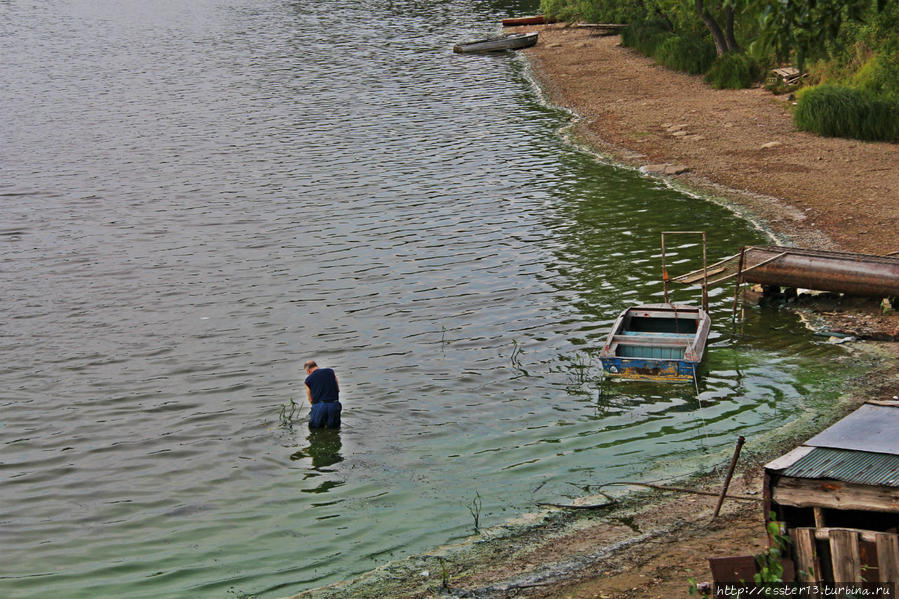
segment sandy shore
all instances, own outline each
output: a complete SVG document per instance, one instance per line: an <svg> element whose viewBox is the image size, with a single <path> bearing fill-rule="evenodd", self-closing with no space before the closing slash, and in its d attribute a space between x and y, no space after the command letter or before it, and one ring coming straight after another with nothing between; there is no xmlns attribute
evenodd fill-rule
<svg viewBox="0 0 899 599"><path fill-rule="evenodd" d="M579 115L574 134L579 140L617 162L640 168L671 180L675 185L720 199L773 234L782 245L876 254L899 252L899 145L821 137L794 129L790 96L777 96L761 87L742 90L714 90L699 77L671 71L621 44L619 36L597 36L587 29L558 24L515 29L540 32L539 44L525 51L534 68L534 73L550 101ZM807 306L810 319L823 328L874 340L899 340L899 314L882 314L879 299Z"/></svg>
<svg viewBox="0 0 899 599"><path fill-rule="evenodd" d="M672 72L619 45L619 37L593 37L588 30L552 25L520 29L541 31L539 44L526 52L549 99L581 116L575 132L580 140L618 162L643 167L670 166L676 184L719 197L757 221L789 245L882 254L899 249L899 145L821 138L793 129L789 100L760 89L720 91L707 87L700 78ZM505 524L461 544L393 563L346 583L297 595L310 598L452 597L570 599L688 598L688 579L710 580L707 557L758 553L767 544L760 505L762 464L808 438L865 400L898 393L899 389L899 343L869 343L857 350L865 376L846 383L843 400L828 414L812 414L803 422L772 433L772 439L747 446L730 493L748 500L726 500L722 517L710 520L717 498L704 495L657 493L633 496L614 506L583 510L553 508L532 514L526 522ZM894 339L899 332L899 316L881 314L877 301L849 305L805 306L806 316L818 317L864 337ZM722 480L718 474L685 482L696 489L716 492ZM602 504L602 496L583 500Z"/></svg>
<svg viewBox="0 0 899 599"><path fill-rule="evenodd" d="M540 42L528 52L537 76L553 103L569 108L582 117L576 132L584 141L624 163L639 166L666 164L689 169L676 177L685 185L723 196L757 216L791 245L879 254L899 250L899 145L820 137L794 129L788 96L776 96L762 88L739 90L716 90L704 84L700 77L673 72L619 44L619 36L594 36L589 30L553 25L521 29L540 31Z"/></svg>

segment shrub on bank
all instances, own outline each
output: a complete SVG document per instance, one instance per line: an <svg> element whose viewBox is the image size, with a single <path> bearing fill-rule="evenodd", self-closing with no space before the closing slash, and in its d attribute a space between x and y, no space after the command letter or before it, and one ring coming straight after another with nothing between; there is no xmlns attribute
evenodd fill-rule
<svg viewBox="0 0 899 599"><path fill-rule="evenodd" d="M750 87L752 83L759 80L761 76L761 69L756 61L747 55L734 52L729 52L714 59L705 77L705 81L717 89L740 89Z"/></svg>
<svg viewBox="0 0 899 599"><path fill-rule="evenodd" d="M658 46L664 41L673 35L663 24L651 23L632 23L621 32L621 41L622 45L632 48L647 56L653 56Z"/></svg>
<svg viewBox="0 0 899 599"><path fill-rule="evenodd" d="M653 56L657 62L671 69L692 74L700 74L707 71L716 57L716 50L714 44L708 38L686 37L674 35L663 40L656 48Z"/></svg>
<svg viewBox="0 0 899 599"><path fill-rule="evenodd" d="M547 17L556 20L566 22L576 20L581 16L577 14L577 6L573 3L566 0L540 0L540 12Z"/></svg>
<svg viewBox="0 0 899 599"><path fill-rule="evenodd" d="M571 22L579 20L592 23L631 23L639 21L643 17L645 10L640 3L635 3L631 0L540 0L540 12L545 15L559 20Z"/></svg>
<svg viewBox="0 0 899 599"><path fill-rule="evenodd" d="M794 121L798 129L813 132L823 136L851 138L872 141L886 141L899 142L899 99L877 96L866 91L852 88L825 84L800 90L797 95L797 105L794 115Z"/></svg>
<svg viewBox="0 0 899 599"><path fill-rule="evenodd" d="M881 52L871 57L857 72L852 81L853 86L879 96L891 96L899 99L899 49L891 52Z"/></svg>

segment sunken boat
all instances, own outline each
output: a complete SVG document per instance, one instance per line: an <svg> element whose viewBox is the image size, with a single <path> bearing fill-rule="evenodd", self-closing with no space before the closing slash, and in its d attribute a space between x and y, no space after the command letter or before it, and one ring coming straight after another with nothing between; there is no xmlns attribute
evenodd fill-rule
<svg viewBox="0 0 899 599"><path fill-rule="evenodd" d="M630 306L622 312L615 322L600 353L600 359L606 376L630 380L647 380L675 382L695 382L697 369L703 358L710 329L710 318L707 311L693 305L665 303Z"/></svg>

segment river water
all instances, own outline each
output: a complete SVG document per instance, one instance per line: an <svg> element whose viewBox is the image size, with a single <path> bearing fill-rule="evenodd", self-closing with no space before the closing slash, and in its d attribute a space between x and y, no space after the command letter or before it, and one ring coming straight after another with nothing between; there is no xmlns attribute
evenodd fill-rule
<svg viewBox="0 0 899 599"><path fill-rule="evenodd" d="M469 0L322 2L239 0L8 1L0 3L0 170L0 307L0 594L4 597L277 597L339 580L382 563L472 534L471 502L481 497L480 525L496 525L544 500L561 501L604 481L669 476L720 463L739 433L751 439L834 395L823 364L841 357L838 349L818 343L789 315L752 309L740 332L729 324L730 289L712 292L713 333L698 397L690 386L599 385L598 347L617 313L631 302L659 300L659 231L708 230L710 257L722 257L763 236L726 210L607 164L567 144L559 130L570 117L544 104L521 56L452 55L452 43L495 31L498 18L535 7ZM311 435L301 422L282 426L281 410L303 397L301 363L309 357L338 370L346 410L340 433ZM699 245L685 237L673 243L673 272L699 266Z"/></svg>

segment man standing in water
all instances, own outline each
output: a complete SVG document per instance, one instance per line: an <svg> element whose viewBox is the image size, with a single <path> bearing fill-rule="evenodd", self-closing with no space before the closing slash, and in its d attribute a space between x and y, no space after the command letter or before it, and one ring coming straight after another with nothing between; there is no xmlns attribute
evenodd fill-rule
<svg viewBox="0 0 899 599"><path fill-rule="evenodd" d="M319 368L314 360L310 360L304 363L304 369L307 374L305 381L308 399L311 405L309 421L309 427L314 429L321 428L339 428L341 423L340 417L343 405L339 402L339 388L337 379L333 370L329 368Z"/></svg>

